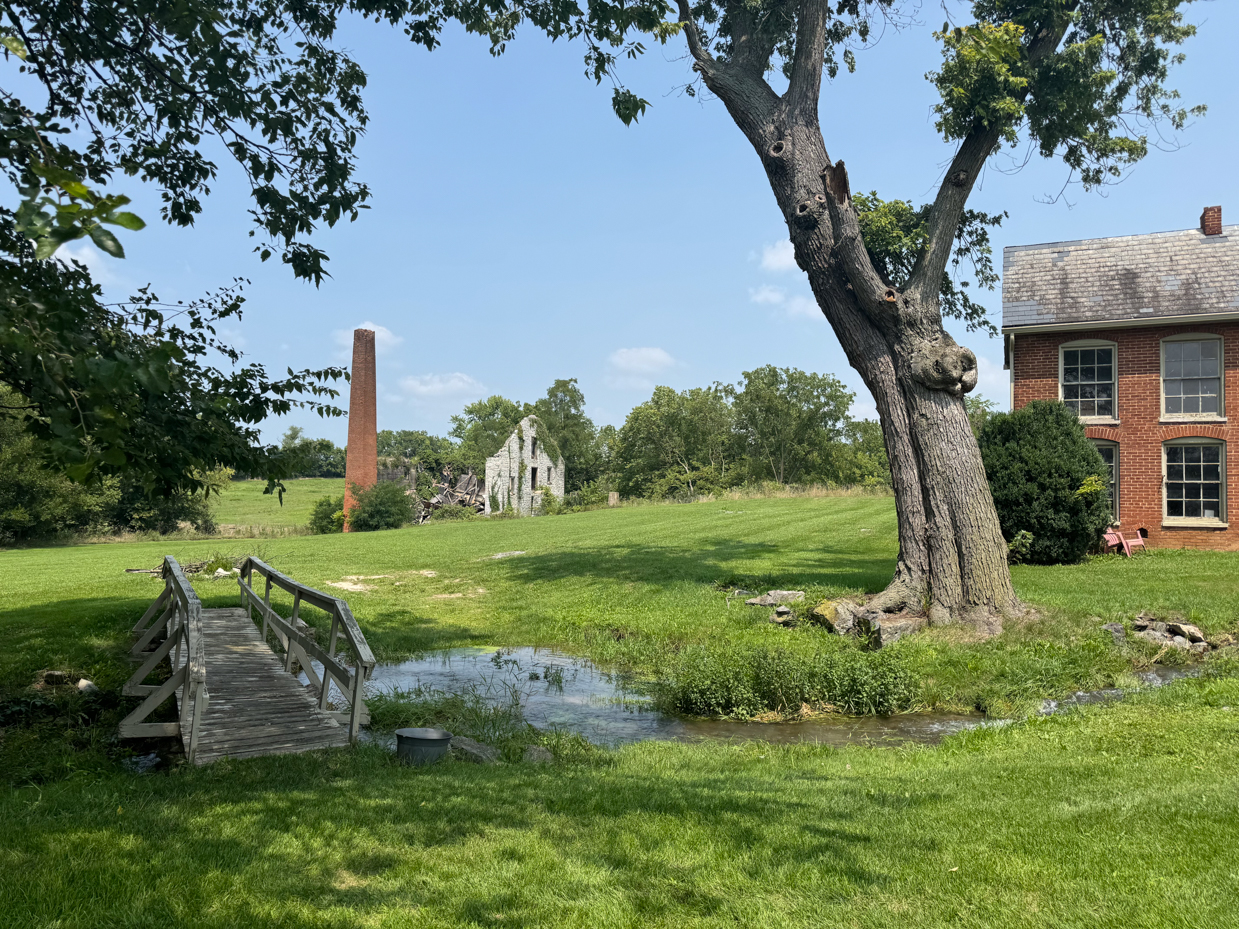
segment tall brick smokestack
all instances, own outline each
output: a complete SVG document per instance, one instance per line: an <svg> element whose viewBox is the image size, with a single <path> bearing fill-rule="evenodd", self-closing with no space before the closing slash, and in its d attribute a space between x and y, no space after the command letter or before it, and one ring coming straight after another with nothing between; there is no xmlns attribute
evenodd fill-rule
<svg viewBox="0 0 1239 929"><path fill-rule="evenodd" d="M351 375L346 472L346 486L344 499L345 531L350 531L348 517L355 503L352 491L354 485L362 489L369 488L377 482L377 434L376 401L375 334L372 330L355 329Z"/></svg>

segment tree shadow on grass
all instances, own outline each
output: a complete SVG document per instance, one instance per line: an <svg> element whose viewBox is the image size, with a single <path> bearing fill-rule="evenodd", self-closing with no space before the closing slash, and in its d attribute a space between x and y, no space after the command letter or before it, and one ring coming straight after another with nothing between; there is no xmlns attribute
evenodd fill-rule
<svg viewBox="0 0 1239 929"><path fill-rule="evenodd" d="M435 923L527 926L544 924L575 908L574 924L601 924L589 911L627 925L636 916L658 921L752 915L751 891L762 878L777 878L781 868L811 866L840 892L859 893L887 884L865 859L888 823L940 798L931 793L900 802L897 811L837 780L822 802L807 802L814 792L759 771L683 773L675 778L612 769L517 766L490 768L450 762L427 769L406 769L378 749L367 749L218 764L210 769L145 780L149 798L124 817L102 807L71 818L49 812L25 818L13 840L15 853L39 858L73 838L81 857L42 862L31 873L54 884L69 877L56 868L71 868L74 887L101 895L93 919L109 924L108 905L122 907L127 921L167 918L170 925L284 927L319 925L325 909L344 908L354 921L395 908L421 908ZM58 896L31 888L25 900L44 899L50 921ZM727 872L747 875L748 886L737 891L719 876ZM152 880L175 890L175 900L147 891Z"/></svg>
<svg viewBox="0 0 1239 929"><path fill-rule="evenodd" d="M99 686L108 686L114 677L119 682L128 676L122 656L130 641L130 630L150 604L150 600L110 596L106 597L53 600L0 611L0 637L5 643L5 654L0 663L4 670L0 686L25 685L38 669L52 668L91 673Z"/></svg>
<svg viewBox="0 0 1239 929"><path fill-rule="evenodd" d="M509 579L529 584L573 577L587 577L650 584L688 582L712 584L721 580L752 575L775 587L800 588L809 586L877 590L887 585L894 571L894 552L871 552L832 545L818 545L809 550L787 550L773 543L719 539L688 547L642 544L593 546L515 557L504 563ZM752 563L759 559L770 563L769 567Z"/></svg>

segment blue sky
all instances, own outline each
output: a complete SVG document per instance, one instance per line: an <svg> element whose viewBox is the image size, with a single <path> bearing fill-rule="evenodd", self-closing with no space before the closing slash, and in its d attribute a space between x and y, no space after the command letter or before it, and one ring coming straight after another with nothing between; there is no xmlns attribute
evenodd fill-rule
<svg viewBox="0 0 1239 929"><path fill-rule="evenodd" d="M681 46L653 47L641 60L623 63L624 82L654 104L639 124L626 128L610 113L608 84L598 87L582 75L581 46L523 32L497 60L480 40L452 29L434 53L410 46L400 33L371 23L350 23L341 38L369 74L370 127L359 148L360 174L374 192L371 211L315 238L331 257L331 278L319 288L294 280L285 267L253 256L241 174L221 155L221 174L198 225L186 231L151 222L144 232L123 234L127 260L106 259L86 245L71 246L115 298L148 281L164 300L191 299L240 275L251 279L244 321L229 333L249 357L279 370L348 362L353 327L378 329L379 428L447 431L450 415L473 399L494 393L532 402L558 377L578 377L595 422L616 424L659 383L680 389L739 379L741 372L767 363L834 374L856 391L855 414L873 416L873 404L817 309L786 245L786 231L756 157L717 100L680 93L690 71ZM1233 40L1239 33L1239 2L1207 0L1187 8L1201 31L1173 79L1188 105L1206 103L1210 112L1180 136L1177 151L1155 151L1121 183L1097 194L1070 187L1052 204L1068 177L1065 166L1035 157L1020 170L1024 149L992 161L970 206L1011 215L994 237L998 261L1002 246L1194 227L1204 205L1223 204L1225 223L1239 223L1239 82L1234 81ZM887 35L823 91L821 117L829 154L846 160L854 188L921 203L931 198L951 151L933 128L934 90L923 77L940 59L928 26ZM981 357L979 392L1007 404L1000 340L957 332ZM292 423L343 444L347 422L298 413L269 423L265 434L273 440ZM159 215L155 192L122 187L148 222ZM997 323L1001 297L983 294Z"/></svg>

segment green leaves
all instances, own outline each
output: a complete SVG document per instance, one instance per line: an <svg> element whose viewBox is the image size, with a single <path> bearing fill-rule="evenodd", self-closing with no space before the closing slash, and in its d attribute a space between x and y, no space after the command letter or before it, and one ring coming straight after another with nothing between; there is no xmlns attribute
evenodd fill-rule
<svg viewBox="0 0 1239 929"><path fill-rule="evenodd" d="M936 126L946 139L961 139L978 129L997 129L1003 139L1011 143L1016 141L1016 130L1024 115L1024 97L1029 85L1027 60L1023 44L1025 29L1016 23L1006 22L997 25L984 22L975 25L934 34L943 44L944 65L939 73L926 75L938 88L943 101L933 108L938 117Z"/></svg>
<svg viewBox="0 0 1239 929"><path fill-rule="evenodd" d="M34 244L34 257L40 260L50 258L63 244L88 236L103 251L116 258L124 258L124 248L114 234L104 228L104 223L135 231L145 228L145 222L133 213L117 210L131 201L123 195L104 195L93 192L75 174L60 167L31 160L28 165L25 181L19 189L23 199L14 216L16 228ZM56 192L56 196L49 195L48 191Z"/></svg>
<svg viewBox="0 0 1239 929"><path fill-rule="evenodd" d="M626 89L616 88L613 93L612 104L615 113L625 125L631 125L639 116L644 115L649 102L640 98Z"/></svg>
<svg viewBox="0 0 1239 929"><path fill-rule="evenodd" d="M854 194L853 199L866 248L875 267L884 278L899 288L906 283L927 240L930 205L914 208L910 202L898 200L883 201L875 192ZM988 318L986 308L972 299L967 292L973 284L992 291L1000 279L993 266L989 228L1000 224L1007 214L990 215L979 211L964 210L957 229L950 270L944 273L939 293L940 308L943 316L963 320L970 331L981 329L995 336L998 330ZM972 281L959 279L966 261L972 266Z"/></svg>
<svg viewBox="0 0 1239 929"><path fill-rule="evenodd" d="M23 61L27 60L27 51L24 42L17 36L7 35L0 35L0 45L14 55Z"/></svg>

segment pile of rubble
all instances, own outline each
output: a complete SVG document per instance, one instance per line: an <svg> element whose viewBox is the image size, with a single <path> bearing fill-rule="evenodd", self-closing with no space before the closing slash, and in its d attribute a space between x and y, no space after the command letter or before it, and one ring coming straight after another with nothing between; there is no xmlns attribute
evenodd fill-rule
<svg viewBox="0 0 1239 929"><path fill-rule="evenodd" d="M889 614L871 610L853 601L841 599L823 602L808 612L806 618L808 622L825 627L835 634L856 636L864 639L871 648L881 648L908 634L926 628L925 617L904 613ZM735 590L727 598L749 597L744 601L747 606L775 608L769 616L769 622L784 628L794 628L803 620L789 604L805 601L805 591L771 590L761 595L754 595L752 591Z"/></svg>
<svg viewBox="0 0 1239 929"><path fill-rule="evenodd" d="M434 510L450 506L461 506L474 508L479 514L485 511L485 498L483 485L470 470L456 480L453 487L451 468L446 468L442 473L443 480L431 483L436 492L427 502L419 499L420 507L416 520L419 524L425 522ZM409 493L416 497L416 489L410 489Z"/></svg>
<svg viewBox="0 0 1239 929"><path fill-rule="evenodd" d="M1210 639L1198 626L1179 619L1160 620L1148 612L1141 612L1132 623L1135 637L1166 648L1174 648L1202 656L1217 648L1233 647L1236 643L1233 636L1222 633ZM1122 626L1116 622L1104 625L1119 641Z"/></svg>

